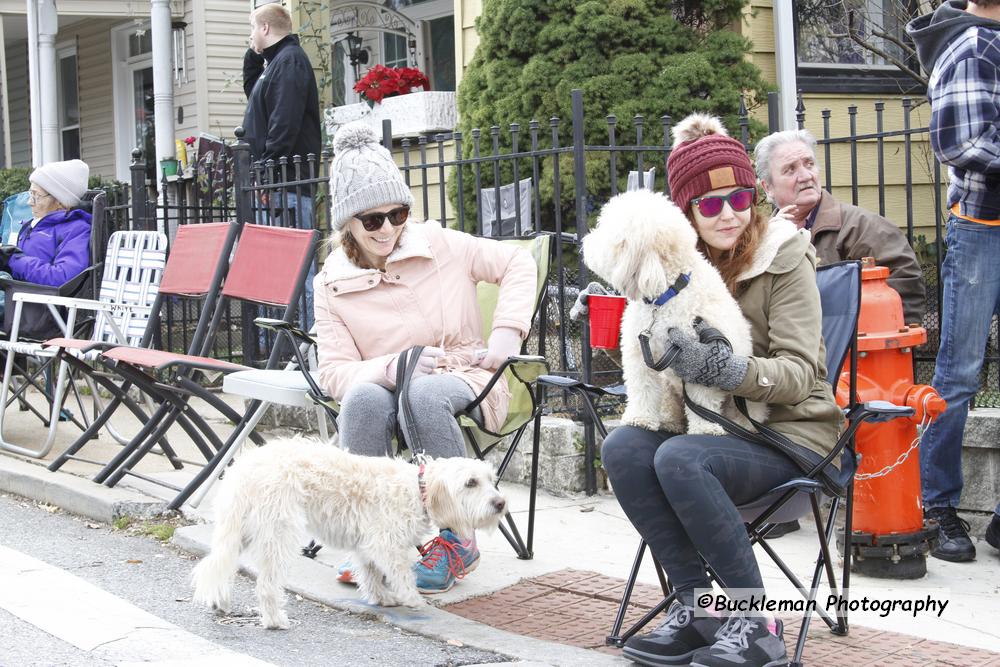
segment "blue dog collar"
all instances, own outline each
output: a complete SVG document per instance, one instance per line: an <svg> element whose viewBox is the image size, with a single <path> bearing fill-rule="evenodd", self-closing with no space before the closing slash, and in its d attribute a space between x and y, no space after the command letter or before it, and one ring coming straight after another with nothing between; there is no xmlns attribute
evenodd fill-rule
<svg viewBox="0 0 1000 667"><path fill-rule="evenodd" d="M647 298L643 301L649 305L662 306L675 296L690 283L690 273L680 275L673 285L672 285L657 298L653 300Z"/></svg>

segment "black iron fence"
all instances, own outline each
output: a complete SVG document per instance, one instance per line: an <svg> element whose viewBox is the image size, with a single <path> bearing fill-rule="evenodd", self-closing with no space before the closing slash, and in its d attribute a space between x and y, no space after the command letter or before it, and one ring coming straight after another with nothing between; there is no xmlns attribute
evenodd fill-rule
<svg viewBox="0 0 1000 667"><path fill-rule="evenodd" d="M539 232L552 234L556 241L544 308L528 348L546 353L553 371L608 385L620 380L620 369L610 357L590 351L587 329L567 316L580 288L591 279L579 258L579 245L604 202L621 191L643 187L669 193L665 166L670 153L672 119L666 115L651 121L641 117L621 120L609 115L599 120L607 139L595 145L585 142L582 94L574 92L571 117L463 133L456 131L394 142L389 121L382 123L383 142L396 152L404 177L416 195L415 217L440 220L463 231L501 239ZM927 343L915 352L918 382L930 382L937 348L940 316L940 262L944 253L943 172L926 146L927 126L914 127L915 102L905 99L889 106L877 101L869 111L852 104L847 111L847 133L834 137L831 128L841 121L828 110L821 111L815 127L825 174L825 187L843 200L869 207L904 227L921 260L928 288ZM197 159L190 171L161 181L158 199L147 195L144 164L135 159L130 202L109 206L109 214L129 216L132 226L175 230L177 225L238 218L267 224L318 228L326 238L330 216L328 180L332 152L253 164L237 129L237 140ZM230 313L216 355L250 364L263 358L270 341L258 335L250 323L255 309ZM995 321L977 400L979 406L1000 406L1000 358ZM178 309L164 323L163 336L168 346L183 348L196 314ZM751 151L752 117L741 107L735 134ZM308 294L303 300L303 324L309 325L311 306ZM554 410L575 413L574 404L555 400ZM800 100L798 127L807 126L807 111ZM326 254L321 247L316 259L317 267ZM897 128L885 129L888 114Z"/></svg>

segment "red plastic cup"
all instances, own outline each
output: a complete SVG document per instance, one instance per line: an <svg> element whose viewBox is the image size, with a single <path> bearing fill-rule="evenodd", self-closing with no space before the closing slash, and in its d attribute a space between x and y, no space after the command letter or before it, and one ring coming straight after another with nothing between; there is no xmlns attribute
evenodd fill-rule
<svg viewBox="0 0 1000 667"><path fill-rule="evenodd" d="M589 295L587 301L589 312L590 334L590 347L597 349L613 349L619 346L621 319L626 303L625 297L615 296Z"/></svg>

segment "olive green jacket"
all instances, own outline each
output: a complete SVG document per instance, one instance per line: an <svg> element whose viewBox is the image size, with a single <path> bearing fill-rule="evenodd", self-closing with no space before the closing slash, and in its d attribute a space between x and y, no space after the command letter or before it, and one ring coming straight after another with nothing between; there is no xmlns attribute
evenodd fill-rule
<svg viewBox="0 0 1000 667"><path fill-rule="evenodd" d="M796 230L792 223L782 220L772 220L762 239L753 263L741 276L737 300L751 327L753 354L749 361L746 377L733 393L749 400L768 403L770 410L767 424L793 441L825 456L832 450L844 420L826 380L825 347L821 331L822 315L815 275L816 255L806 230Z"/></svg>

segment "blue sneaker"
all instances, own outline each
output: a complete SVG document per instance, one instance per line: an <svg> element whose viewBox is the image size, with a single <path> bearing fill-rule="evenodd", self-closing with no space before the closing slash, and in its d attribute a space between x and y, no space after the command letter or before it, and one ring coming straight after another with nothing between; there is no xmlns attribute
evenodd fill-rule
<svg viewBox="0 0 1000 667"><path fill-rule="evenodd" d="M420 548L422 559L413 565L418 590L422 593L431 594L446 592L452 588L457 580L463 578L477 567L480 559L480 552L474 544L464 547L458 537L448 529L442 529L440 534Z"/></svg>

